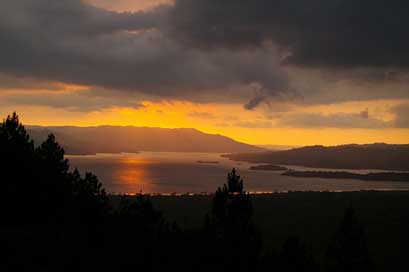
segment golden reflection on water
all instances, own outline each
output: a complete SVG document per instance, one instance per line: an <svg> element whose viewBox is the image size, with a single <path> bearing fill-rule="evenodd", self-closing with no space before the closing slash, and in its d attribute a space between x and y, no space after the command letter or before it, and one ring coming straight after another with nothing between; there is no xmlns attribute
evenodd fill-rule
<svg viewBox="0 0 409 272"><path fill-rule="evenodd" d="M148 160L141 158L124 158L119 161L119 167L115 171L113 176L114 176L118 183L125 187L127 192L131 193L148 192L153 192L153 186L151 178L150 180L149 166L152 162Z"/></svg>

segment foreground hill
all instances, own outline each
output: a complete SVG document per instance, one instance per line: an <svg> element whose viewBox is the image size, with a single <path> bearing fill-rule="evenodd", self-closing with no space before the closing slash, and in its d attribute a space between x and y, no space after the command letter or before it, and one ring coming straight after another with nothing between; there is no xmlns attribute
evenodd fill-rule
<svg viewBox="0 0 409 272"><path fill-rule="evenodd" d="M105 126L95 127L48 127L28 126L27 130L36 143L43 141L49 133L53 132L68 154L82 154L111 153L149 151L176 152L207 152L214 153L247 152L259 152L265 150L261 148L239 142L224 136L203 133L197 130L188 128L172 129L140 127Z"/></svg>
<svg viewBox="0 0 409 272"><path fill-rule="evenodd" d="M303 240L307 242L319 262L324 256L328 245L326 241L330 240L342 219L344 208L353 207L358 211L360 221L365 227L371 259L376 269L369 271L400 271L400 267L406 267L407 253L409 249L409 208L409 192L344 192L340 193L298 192L280 193L265 195L252 195L252 199L255 213L254 218L256 224L262 234L264 245L273 247L277 250L285 241L287 237L296 234L301 236ZM175 197L158 196L152 198L154 205L160 209L168 220L180 222L182 229L199 228L203 225L203 218L211 208L211 196L193 196ZM118 203L121 197L116 197ZM277 269L272 271L285 271Z"/></svg>
<svg viewBox="0 0 409 272"><path fill-rule="evenodd" d="M279 164L290 165L296 165L308 167L323 168L348 169L371 169L394 170L409 170L409 145L370 144L368 145L344 145L331 147L317 146L312 146L282 151L272 151L250 154L230 154L225 156L233 160L257 163Z"/></svg>

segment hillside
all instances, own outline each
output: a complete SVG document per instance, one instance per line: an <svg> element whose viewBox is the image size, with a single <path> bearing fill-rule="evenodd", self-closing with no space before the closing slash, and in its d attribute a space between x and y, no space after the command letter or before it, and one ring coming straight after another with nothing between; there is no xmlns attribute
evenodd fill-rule
<svg viewBox="0 0 409 272"><path fill-rule="evenodd" d="M203 133L197 130L188 128L172 129L126 126L128 127L116 126L84 127L50 127L28 126L27 130L37 144L45 139L49 133L53 132L68 154L83 154L133 152L144 151L179 152L199 152L220 153L243 152L247 153L264 151L264 149L239 142L224 136Z"/></svg>
<svg viewBox="0 0 409 272"><path fill-rule="evenodd" d="M230 154L225 156L233 160L257 163L279 164L290 165L296 165L308 167L323 168L348 169L370 169L393 170L409 170L409 145L370 144L366 145L345 145L329 147L319 146L312 146L299 148L283 151L270 151L252 154Z"/></svg>

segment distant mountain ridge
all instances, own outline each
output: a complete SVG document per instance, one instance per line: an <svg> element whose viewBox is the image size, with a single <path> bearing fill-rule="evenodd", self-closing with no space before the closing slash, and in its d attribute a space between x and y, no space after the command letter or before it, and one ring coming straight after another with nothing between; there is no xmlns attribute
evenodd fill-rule
<svg viewBox="0 0 409 272"><path fill-rule="evenodd" d="M233 160L240 161L245 161L255 163L280 164L287 165L295 165L318 168L351 169L367 169L396 170L409 171L409 144L399 145L379 143L371 144L361 145L353 144L328 147L320 146L310 146L282 151L269 151L252 154L230 154L225 156Z"/></svg>
<svg viewBox="0 0 409 272"><path fill-rule="evenodd" d="M73 126L55 126L51 127L31 126L26 126L29 133L37 144L43 141L49 133L54 133L57 139L62 145L68 154L122 153L121 152L129 153L141 151L183 152L198 152L221 153L243 152L247 153L265 151L265 149L236 141L230 138L220 135L203 133L195 129L187 128L181 128L173 129L146 127L120 126L77 127Z"/></svg>

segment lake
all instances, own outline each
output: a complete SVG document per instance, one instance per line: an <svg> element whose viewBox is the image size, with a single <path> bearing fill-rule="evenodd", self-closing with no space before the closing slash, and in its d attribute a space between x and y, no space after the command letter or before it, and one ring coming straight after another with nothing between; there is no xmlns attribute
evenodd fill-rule
<svg viewBox="0 0 409 272"><path fill-rule="evenodd" d="M89 171L95 173L109 193L132 194L141 192L164 194L175 193L179 194L192 193L212 193L226 181L227 173L234 167L244 180L245 190L251 192L258 193L297 191L348 191L371 190L409 190L409 182L375 182L354 180L308 178L296 178L281 175L282 171L277 172L269 171L249 171L249 167L257 164L242 162L237 162L221 157L221 154L164 152L139 152L141 153L103 154L80 156L67 156L72 167L77 167L82 173ZM290 167L296 170L308 169L303 167ZM347 171L364 173L372 170L365 170L353 171ZM314 170L320 170L315 168L308 168ZM342 171L338 169L333 171Z"/></svg>

